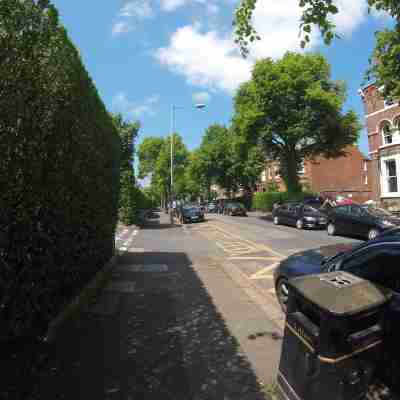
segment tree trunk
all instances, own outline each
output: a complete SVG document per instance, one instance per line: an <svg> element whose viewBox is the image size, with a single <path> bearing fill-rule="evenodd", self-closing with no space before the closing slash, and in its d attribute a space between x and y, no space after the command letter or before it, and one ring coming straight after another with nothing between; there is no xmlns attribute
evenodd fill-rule
<svg viewBox="0 0 400 400"><path fill-rule="evenodd" d="M291 149L285 153L281 158L280 162L281 168L281 175L286 185L289 194L297 194L302 192L302 188L300 182L298 172L301 161L297 155L295 149Z"/></svg>

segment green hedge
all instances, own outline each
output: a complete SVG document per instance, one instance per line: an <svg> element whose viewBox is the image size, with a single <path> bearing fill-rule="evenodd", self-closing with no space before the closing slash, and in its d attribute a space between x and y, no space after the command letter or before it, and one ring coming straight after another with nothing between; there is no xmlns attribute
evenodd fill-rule
<svg viewBox="0 0 400 400"><path fill-rule="evenodd" d="M0 2L0 192L0 300L4 305L1 315L1 334L18 335L42 331L65 303L86 283L114 253L114 234L117 221L119 182L119 137L110 117L82 63L79 53L60 26L56 10L44 0L9 0Z"/></svg>
<svg viewBox="0 0 400 400"><path fill-rule="evenodd" d="M306 193L306 192L295 194L290 194L287 192L258 192L253 194L252 205L253 209L267 212L272 211L274 203L280 203L288 201L301 201L307 196L316 196L312 193Z"/></svg>

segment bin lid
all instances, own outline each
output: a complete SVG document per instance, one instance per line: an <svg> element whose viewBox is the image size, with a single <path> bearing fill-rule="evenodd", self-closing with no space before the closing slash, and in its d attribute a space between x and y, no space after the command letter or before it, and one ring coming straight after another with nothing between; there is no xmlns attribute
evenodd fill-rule
<svg viewBox="0 0 400 400"><path fill-rule="evenodd" d="M383 287L344 271L335 271L333 272L311 275L294 279L290 281L291 286L305 298L322 309L337 316L343 316L356 314L371 308L377 307L387 302L391 298L392 290Z"/></svg>

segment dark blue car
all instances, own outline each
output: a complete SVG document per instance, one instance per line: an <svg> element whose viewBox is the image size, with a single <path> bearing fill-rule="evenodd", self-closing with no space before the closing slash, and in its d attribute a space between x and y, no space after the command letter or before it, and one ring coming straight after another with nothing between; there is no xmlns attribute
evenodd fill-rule
<svg viewBox="0 0 400 400"><path fill-rule="evenodd" d="M277 297L280 304L284 312L286 311L286 306L289 294L288 283L289 279L305 275L338 270L344 270L383 286L388 287L396 292L400 298L400 229L398 228L386 232L375 239L360 244L354 245L344 244L327 246L294 254L283 260L274 272L274 279ZM400 311L400 299L398 305Z"/></svg>

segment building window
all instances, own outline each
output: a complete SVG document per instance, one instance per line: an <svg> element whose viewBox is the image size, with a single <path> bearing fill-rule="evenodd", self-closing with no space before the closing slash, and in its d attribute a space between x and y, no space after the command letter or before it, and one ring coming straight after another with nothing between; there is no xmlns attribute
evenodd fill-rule
<svg viewBox="0 0 400 400"><path fill-rule="evenodd" d="M395 159L391 159L389 160L385 160L386 171L386 175L388 192L391 193L397 193L398 191L397 170L396 165L396 161Z"/></svg>
<svg viewBox="0 0 400 400"><path fill-rule="evenodd" d="M268 178L271 179L272 179L272 169L270 166L268 169Z"/></svg>
<svg viewBox="0 0 400 400"><path fill-rule="evenodd" d="M394 130L398 132L396 133L399 134L400 132L400 117L396 117L393 123L394 127Z"/></svg>
<svg viewBox="0 0 400 400"><path fill-rule="evenodd" d="M383 140L384 144L391 144L393 141L393 136L391 128L389 124L390 123L386 123L382 126L382 130Z"/></svg>
<svg viewBox="0 0 400 400"><path fill-rule="evenodd" d="M366 160L364 160L363 163L363 169L366 173L368 170L368 165Z"/></svg>
<svg viewBox="0 0 400 400"><path fill-rule="evenodd" d="M304 161L302 161L299 167L298 173L301 174L305 174L305 165Z"/></svg>
<svg viewBox="0 0 400 400"><path fill-rule="evenodd" d="M364 184L367 185L368 185L368 175L365 175L364 180Z"/></svg>
<svg viewBox="0 0 400 400"><path fill-rule="evenodd" d="M278 178L280 177L280 172L279 167L275 167L275 177Z"/></svg>

